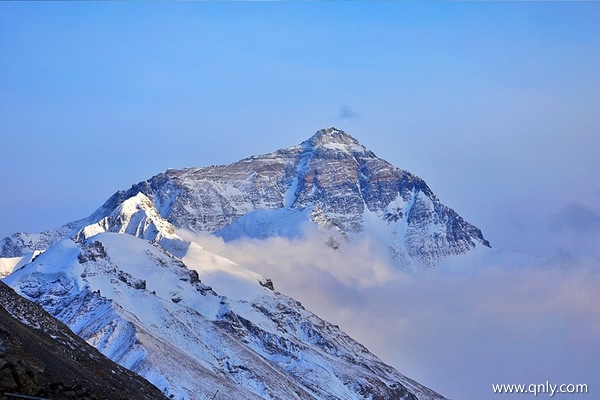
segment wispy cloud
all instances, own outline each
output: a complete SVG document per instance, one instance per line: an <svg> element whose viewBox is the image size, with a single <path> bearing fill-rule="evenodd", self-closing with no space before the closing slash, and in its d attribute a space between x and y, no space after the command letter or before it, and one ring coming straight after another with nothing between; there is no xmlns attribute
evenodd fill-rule
<svg viewBox="0 0 600 400"><path fill-rule="evenodd" d="M560 232L565 231L570 231L583 233L596 232L600 232L600 212L586 205L578 203L570 203L565 205L561 211L553 216L551 226L553 229Z"/></svg>
<svg viewBox="0 0 600 400"><path fill-rule="evenodd" d="M359 118L359 116L349 105L345 105L340 108L338 115L338 119L339 118L343 120L350 120Z"/></svg>
<svg viewBox="0 0 600 400"><path fill-rule="evenodd" d="M555 257L557 261L562 260L563 265L576 265L581 263L581 260L598 260L600 257L600 210L578 202L572 202L563 206L558 212L553 214L549 217L548 230L548 237L553 240L556 251Z"/></svg>

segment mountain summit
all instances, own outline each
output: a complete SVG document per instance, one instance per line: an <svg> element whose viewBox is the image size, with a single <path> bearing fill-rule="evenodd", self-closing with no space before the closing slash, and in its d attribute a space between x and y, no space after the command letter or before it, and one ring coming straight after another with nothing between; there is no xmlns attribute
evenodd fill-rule
<svg viewBox="0 0 600 400"><path fill-rule="evenodd" d="M300 145L308 149L314 149L319 148L342 151L349 153L357 152L358 153L364 153L369 151L363 146L353 137L349 134L341 130L334 127L322 129L318 131L310 138Z"/></svg>
<svg viewBox="0 0 600 400"><path fill-rule="evenodd" d="M465 254L477 246L490 247L480 230L441 202L422 179L379 158L346 132L335 128L328 128L319 131L299 145L252 157L227 165L171 170L139 183L127 191L117 193L104 205L116 204L140 192L151 198L161 215L176 227L196 232L210 232L229 240L245 237L263 238L273 236L302 236L302 223L310 221L323 232L327 231L334 242L343 243L346 238L350 240L366 236L374 239L388 247L391 255L399 265L411 267L432 267L450 256Z"/></svg>
<svg viewBox="0 0 600 400"><path fill-rule="evenodd" d="M153 203L158 213L176 228L197 232L210 232L229 240L245 237L262 238L274 236L301 237L308 223L320 232L326 242L343 249L344 243L366 237L373 239L387 247L390 255L400 267L429 268L450 257L467 253L478 246L491 247L480 230L442 203L422 179L381 159L345 131L332 127L320 130L301 144L241 160L232 164L175 170L171 169L116 193L90 217L34 237L18 234L2 241L2 256L16 257L38 250L83 227L106 218L125 201L141 193Z"/></svg>

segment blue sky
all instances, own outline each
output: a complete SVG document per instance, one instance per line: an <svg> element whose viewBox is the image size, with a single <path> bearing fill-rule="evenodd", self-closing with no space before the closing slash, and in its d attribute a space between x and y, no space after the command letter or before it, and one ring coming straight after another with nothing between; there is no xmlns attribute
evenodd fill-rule
<svg viewBox="0 0 600 400"><path fill-rule="evenodd" d="M222 164L300 143L322 127L334 126L346 130L379 156L422 177L442 201L478 227L494 247L552 258L566 264L583 259L598 261L600 245L600 35L600 2L343 2L0 2L0 238L18 231L38 232L89 215L114 192L170 168Z"/></svg>
<svg viewBox="0 0 600 400"><path fill-rule="evenodd" d="M171 167L199 166L224 163L299 143L320 128L333 125L348 131L381 157L424 178L443 201L480 227L495 246L545 254L548 240L535 241L530 233L527 245L513 233L518 225L542 224L572 202L596 214L600 205L600 190L594 176L598 166L600 67L599 3L402 3L396 2L236 3L0 3L0 127L2 151L0 237L19 230L38 231L90 214L109 194Z"/></svg>

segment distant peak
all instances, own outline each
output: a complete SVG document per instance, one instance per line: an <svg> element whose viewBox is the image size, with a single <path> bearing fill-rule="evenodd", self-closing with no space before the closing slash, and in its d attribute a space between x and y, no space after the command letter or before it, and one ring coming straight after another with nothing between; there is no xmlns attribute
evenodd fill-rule
<svg viewBox="0 0 600 400"><path fill-rule="evenodd" d="M139 191L137 194L125 200L117 209L114 213L123 213L129 211L129 213L133 213L137 210L144 210L146 211L151 210L157 213L157 212L153 203L146 195Z"/></svg>
<svg viewBox="0 0 600 400"><path fill-rule="evenodd" d="M140 192L135 195L125 200L108 215L96 223L86 226L75 235L78 240L87 239L99 233L106 232L112 232L129 234L153 242L157 242L163 239L180 239L175 233L173 226L166 220L160 216L153 203L145 194Z"/></svg>

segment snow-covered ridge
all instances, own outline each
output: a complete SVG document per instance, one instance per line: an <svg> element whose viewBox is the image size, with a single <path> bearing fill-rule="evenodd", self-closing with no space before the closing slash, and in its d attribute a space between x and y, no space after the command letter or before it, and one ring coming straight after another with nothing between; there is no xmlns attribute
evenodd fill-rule
<svg viewBox="0 0 600 400"><path fill-rule="evenodd" d="M83 228L78 235L79 238L86 239L102 232L109 232L125 233L151 241L159 241L163 238L177 238L171 225L161 218L151 200L142 193L139 193L134 196L124 201L109 215L94 224L89 225Z"/></svg>
<svg viewBox="0 0 600 400"><path fill-rule="evenodd" d="M196 244L182 241L144 195L131 197L102 222L85 227L71 239L60 241L23 268L10 275L5 281L23 295L38 303L109 357L151 381L167 395L179 399L203 398L220 391L233 398L302 399L321 398L358 399L370 394L381 398L436 399L442 397L399 374L337 328L307 311L297 302L273 290L273 284L267 279L228 260L206 251ZM164 244L155 232L140 227L165 227L171 241ZM188 243L181 258L164 248L175 243Z"/></svg>

